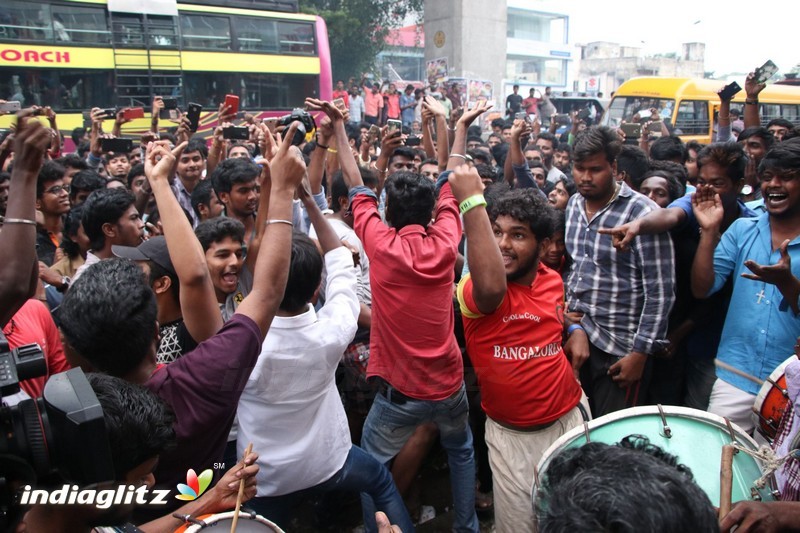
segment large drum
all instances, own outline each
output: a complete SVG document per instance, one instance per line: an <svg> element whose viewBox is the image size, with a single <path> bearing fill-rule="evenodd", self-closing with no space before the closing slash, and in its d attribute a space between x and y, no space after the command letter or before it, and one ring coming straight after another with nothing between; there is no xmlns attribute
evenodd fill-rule
<svg viewBox="0 0 800 533"><path fill-rule="evenodd" d="M755 416L755 425L761 433L771 441L775 438L782 417L788 405L789 401L785 375L785 368L791 362L796 360L796 356L792 355L776 368L763 384L757 396L753 409Z"/></svg>
<svg viewBox="0 0 800 533"><path fill-rule="evenodd" d="M193 533L202 531L203 533L218 532L230 533L234 512L230 512L201 516L175 530L175 533ZM243 533L285 533L281 528L269 520L250 511L242 510L239 515L236 531Z"/></svg>
<svg viewBox="0 0 800 533"><path fill-rule="evenodd" d="M721 417L695 409L673 406L642 406L619 411L593 420L566 433L549 447L538 464L537 480L544 475L552 458L564 449L580 447L588 441L615 444L630 435L644 435L653 444L678 457L678 462L690 468L696 482L706 493L713 504L719 507L720 495L720 470L722 446L736 442L745 449L758 450L758 444L738 426L729 423ZM732 501L759 499L766 501L774 499L769 486L763 489L756 488L755 483L762 475L762 466L760 461L745 453L741 452L734 455ZM532 496L535 500L538 487L535 479Z"/></svg>

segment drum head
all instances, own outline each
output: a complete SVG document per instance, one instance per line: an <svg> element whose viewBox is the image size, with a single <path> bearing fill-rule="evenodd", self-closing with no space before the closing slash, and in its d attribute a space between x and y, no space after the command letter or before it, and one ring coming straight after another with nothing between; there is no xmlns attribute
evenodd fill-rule
<svg viewBox="0 0 800 533"><path fill-rule="evenodd" d="M776 436L778 425L788 404L788 397L782 392L786 388L785 369L797 357L793 354L777 367L762 385L758 393L753 407L755 424L762 434L771 440Z"/></svg>
<svg viewBox="0 0 800 533"><path fill-rule="evenodd" d="M696 482L706 493L713 504L719 507L720 469L722 446L734 441L743 447L752 450L758 450L756 442L739 427L731 423L733 439L724 418L703 411L675 406L661 406L669 432L667 432L657 405L631 408L606 415L588 422L589 439L593 442L616 444L629 435L637 434L645 436L654 444L678 458L678 462L690 468ZM753 483L762 475L761 462L740 451L734 456L732 501L751 500ZM564 449L580 447L587 442L584 427L578 427L565 434L550 446L538 464L538 478L543 477L552 458ZM766 488L759 492L762 499L766 501L775 499ZM533 495L534 501L537 488L534 480Z"/></svg>
<svg viewBox="0 0 800 533"><path fill-rule="evenodd" d="M282 529L264 517L248 511L242 510L240 513L236 531L242 533L284 533ZM185 533L203 532L201 533L221 532L230 533L234 512L229 512L206 516L197 518L206 524L193 524L185 528Z"/></svg>

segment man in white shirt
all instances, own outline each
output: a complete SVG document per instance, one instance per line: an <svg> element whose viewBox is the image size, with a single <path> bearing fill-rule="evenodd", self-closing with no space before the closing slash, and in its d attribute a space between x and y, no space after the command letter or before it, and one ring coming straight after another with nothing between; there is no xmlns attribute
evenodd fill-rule
<svg viewBox="0 0 800 533"><path fill-rule="evenodd" d="M239 429L237 449L240 455L250 441L260 453L260 473L257 477L257 496L248 505L257 512L284 526L289 523L293 506L308 493L341 490L362 492L362 501L372 499L377 507L405 531L413 531L413 525L388 470L370 455L351 443L347 420L335 383L335 371L343 352L355 335L360 305L356 293L356 273L350 251L342 246L340 240L307 191L301 190L300 195L316 231L323 251L327 280L325 305L316 313L310 302L317 290L324 262L313 242L305 235L295 233L292 245L292 259L287 286L282 303L262 347L262 352L241 397L238 410ZM377 531L375 516L364 516L366 531Z"/></svg>

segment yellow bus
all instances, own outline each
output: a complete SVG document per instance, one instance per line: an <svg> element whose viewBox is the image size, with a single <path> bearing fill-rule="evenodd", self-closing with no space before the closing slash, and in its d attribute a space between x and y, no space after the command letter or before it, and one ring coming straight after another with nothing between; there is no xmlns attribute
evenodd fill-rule
<svg viewBox="0 0 800 533"><path fill-rule="evenodd" d="M727 83L718 80L706 79L642 77L629 80L622 84L616 92L601 121L603 125L617 127L623 122L632 122L633 116L642 109L657 108L662 118L673 126L675 131L684 141L695 140L704 144L712 143L716 114L720 102L717 92ZM766 87L759 95L760 117L763 125L775 118L784 118L800 126L800 87L773 84ZM737 108L743 112L745 93L743 89L732 99L732 108Z"/></svg>
<svg viewBox="0 0 800 533"><path fill-rule="evenodd" d="M50 106L58 113L58 125L67 140L72 129L85 124L81 113L93 107L144 107L148 112L154 95L176 98L182 110L190 101L203 105L200 133L207 135L216 123L217 108L227 93L240 96L240 110L262 117L283 114L302 105L306 95L330 99L332 84L327 29L323 18L298 13L298 0L3 0L0 10L0 99L31 105ZM149 115L125 126L122 133L148 130ZM0 116L0 128L7 128L12 118Z"/></svg>

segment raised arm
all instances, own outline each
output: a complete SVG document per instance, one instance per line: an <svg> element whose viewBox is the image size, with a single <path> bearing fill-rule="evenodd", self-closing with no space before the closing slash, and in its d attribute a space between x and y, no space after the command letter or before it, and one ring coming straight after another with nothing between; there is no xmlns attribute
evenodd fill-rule
<svg viewBox="0 0 800 533"><path fill-rule="evenodd" d="M709 187L702 187L693 195L692 202L693 210L701 229L700 239L692 265L691 276L691 288L694 298L706 298L713 286L715 277L714 262L714 251L720 240L720 227L725 213L719 196Z"/></svg>
<svg viewBox="0 0 800 533"><path fill-rule="evenodd" d="M479 203L462 214L469 253L469 264L473 290L473 299L479 311L483 314L493 313L503 300L507 289L507 283L504 265L485 206ZM453 194L459 204L470 198L483 199L483 185L476 169L462 163L448 178Z"/></svg>
<svg viewBox="0 0 800 533"><path fill-rule="evenodd" d="M473 109L464 112L464 113L458 121L455 131L455 136L451 152L448 161L447 170L452 170L464 162L464 155L466 151L466 146L467 130L474 120L482 114L490 109L493 104L487 101L479 101Z"/></svg>
<svg viewBox="0 0 800 533"><path fill-rule="evenodd" d="M427 111L432 115L433 127L436 132L437 143L436 144L436 156L440 172L446 170L449 153L449 129L447 125L446 115L446 111L443 105L431 95L425 97L423 104L423 112Z"/></svg>
<svg viewBox="0 0 800 533"><path fill-rule="evenodd" d="M620 226L611 228L599 228L597 233L611 235L613 246L622 251L628 250L632 240L639 235L658 234L670 231L677 227L685 221L687 217L686 212L682 209L678 207L666 207L668 208L654 210L642 217Z"/></svg>
<svg viewBox="0 0 800 533"><path fill-rule="evenodd" d="M250 293L239 306L236 312L249 317L259 326L263 340L284 294L290 262L292 235L292 203L296 190L304 175L306 170L300 151L290 143L298 126L296 122L290 125L278 151L271 163L271 190L269 202L269 217L262 245L259 251L253 278L253 287Z"/></svg>
<svg viewBox="0 0 800 533"><path fill-rule="evenodd" d="M323 111L331 121L337 154L339 158L341 168L345 182L349 188L364 185L355 158L350 155L350 151L349 142L345 128L343 115L341 111L330 102L323 101L309 98L306 102L307 109Z"/></svg>
<svg viewBox="0 0 800 533"><path fill-rule="evenodd" d="M748 75L745 81L745 91L746 95L743 120L745 128L754 127L760 127L761 123L759 113L759 106L758 97L760 93L766 86L766 84L758 84L755 75L752 71Z"/></svg>
<svg viewBox="0 0 800 533"><path fill-rule="evenodd" d="M0 263L0 324L5 325L29 297L33 295L38 274L38 266L35 250L36 227L35 214L36 182L46 150L50 143L50 132L31 116L31 111L26 110L17 114L17 126L14 142L15 157L13 170L11 174L8 202L3 227L0 233L0 250L6 251L6 256Z"/></svg>
<svg viewBox="0 0 800 533"><path fill-rule="evenodd" d="M193 231L191 224L184 213L170 187L168 176L172 175L175 162L186 146L185 142L170 151L168 141L159 141L148 145L145 156L145 171L158 207L168 251L179 281L180 306L185 324L190 335L198 343L210 338L222 327L223 323L203 249Z"/></svg>
<svg viewBox="0 0 800 533"><path fill-rule="evenodd" d="M730 106L730 98L723 98L721 93L722 89L720 89L717 93L720 98L720 105L718 115L717 142L728 142L731 137Z"/></svg>
<svg viewBox="0 0 800 533"><path fill-rule="evenodd" d="M318 241L322 250L323 255L334 249L342 246L342 242L337 235L334 230L317 205L312 196L308 182L305 179L298 188L298 196L306 209L310 220L316 232Z"/></svg>

